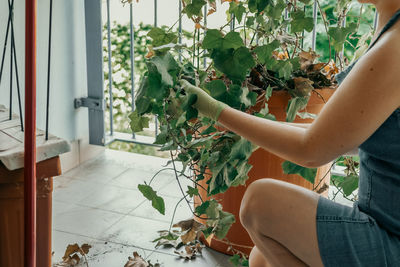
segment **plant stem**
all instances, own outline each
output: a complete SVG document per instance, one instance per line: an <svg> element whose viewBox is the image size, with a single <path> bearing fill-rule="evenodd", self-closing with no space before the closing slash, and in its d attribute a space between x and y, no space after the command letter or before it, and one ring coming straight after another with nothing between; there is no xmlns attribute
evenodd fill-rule
<svg viewBox="0 0 400 267"><path fill-rule="evenodd" d="M319 10L324 23L324 25L327 35L329 47L329 59L327 63L320 69L322 69L329 64L329 63L332 59L331 46L331 42L330 37L328 33L329 32L328 29L326 18L324 17L322 9L320 5L319 0L315 0L318 6L318 8Z"/></svg>
<svg viewBox="0 0 400 267"><path fill-rule="evenodd" d="M312 192L313 191L314 191L318 188L321 183L327 176L330 172L334 165L336 164L337 160L335 160L335 162L331 164L331 165L327 172L326 173L316 186L313 186Z"/></svg>
<svg viewBox="0 0 400 267"><path fill-rule="evenodd" d="M173 224L174 219L178 205L182 202L182 200L186 199L186 197L188 194L185 195L179 200L175 206L173 214L171 220L168 232L170 232Z"/></svg>
<svg viewBox="0 0 400 267"><path fill-rule="evenodd" d="M155 173L149 182L148 186L149 185L150 186L154 178L161 172L167 170L175 170L172 168L164 168Z"/></svg>

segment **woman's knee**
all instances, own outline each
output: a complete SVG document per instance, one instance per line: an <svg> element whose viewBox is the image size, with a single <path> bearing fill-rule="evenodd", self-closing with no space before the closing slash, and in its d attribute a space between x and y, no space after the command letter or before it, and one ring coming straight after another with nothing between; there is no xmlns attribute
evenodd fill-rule
<svg viewBox="0 0 400 267"><path fill-rule="evenodd" d="M256 246L254 246L249 256L249 266L252 267L268 267L270 266L267 262L265 258L260 251Z"/></svg>
<svg viewBox="0 0 400 267"><path fill-rule="evenodd" d="M268 212L268 207L265 206L265 203L268 202L267 198L273 198L272 193L274 189L275 185L275 180L267 178L255 181L249 185L243 197L241 204L239 216L242 224L247 229L253 226L254 223L258 214Z"/></svg>

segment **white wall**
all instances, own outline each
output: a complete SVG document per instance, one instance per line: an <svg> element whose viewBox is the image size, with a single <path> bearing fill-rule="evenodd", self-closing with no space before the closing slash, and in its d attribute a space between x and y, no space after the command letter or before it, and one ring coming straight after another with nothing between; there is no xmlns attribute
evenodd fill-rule
<svg viewBox="0 0 400 267"><path fill-rule="evenodd" d="M53 16L50 96L50 132L69 141L88 137L88 117L86 108L75 110L73 104L74 98L87 96L85 27L84 20L84 0L53 0ZM48 40L49 18L49 6L50 0L38 0L37 35L37 127L45 129L45 116L47 81ZM15 0L15 7L14 24L17 58L18 62L20 86L23 100L24 90L24 21L25 14L24 1ZM10 42L7 48L3 74L0 86L0 103L9 106L10 70ZM7 1L0 1L0 52L3 48L8 16L8 8ZM18 113L16 83L15 77L13 83L13 111Z"/></svg>

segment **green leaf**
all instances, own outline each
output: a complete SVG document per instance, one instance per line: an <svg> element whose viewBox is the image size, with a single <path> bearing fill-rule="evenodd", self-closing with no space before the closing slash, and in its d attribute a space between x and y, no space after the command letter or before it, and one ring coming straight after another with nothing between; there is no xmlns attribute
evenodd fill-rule
<svg viewBox="0 0 400 267"><path fill-rule="evenodd" d="M159 133L156 137L154 144L164 144L169 141L169 135L168 130L166 125L162 125L160 128L161 131Z"/></svg>
<svg viewBox="0 0 400 267"><path fill-rule="evenodd" d="M162 80L163 83L169 86L172 86L174 82L172 77L176 77L180 69L179 65L178 64L170 53L167 53L163 56L156 56L150 59L149 62L151 62L156 67L158 71L161 76Z"/></svg>
<svg viewBox="0 0 400 267"><path fill-rule="evenodd" d="M209 91L211 96L217 100L222 97L227 93L227 89L225 84L222 80L216 79L218 80L213 80L204 85L208 91Z"/></svg>
<svg viewBox="0 0 400 267"><path fill-rule="evenodd" d="M239 266L241 257L239 254L237 254L233 255L233 256L229 258L229 261L235 266Z"/></svg>
<svg viewBox="0 0 400 267"><path fill-rule="evenodd" d="M139 184L138 187L139 190L147 199L152 201L152 206L162 214L165 215L165 204L163 198L159 197L156 192L156 191L153 190L151 186Z"/></svg>
<svg viewBox="0 0 400 267"><path fill-rule="evenodd" d="M233 1L230 4L230 6L228 12L235 15L236 19L237 19L238 23L241 23L243 15L246 11L246 8L242 5L244 4L240 3L239 4Z"/></svg>
<svg viewBox="0 0 400 267"><path fill-rule="evenodd" d="M274 20L278 20L282 18L283 16L283 12L287 6L283 0L278 0L275 6L271 5L268 5L266 9L266 15L270 18Z"/></svg>
<svg viewBox="0 0 400 267"><path fill-rule="evenodd" d="M286 79L286 80L290 78L293 71L293 66L289 60L285 60L287 61L279 61L276 68L273 68L278 70L279 77L282 78Z"/></svg>
<svg viewBox="0 0 400 267"><path fill-rule="evenodd" d="M273 51L280 47L280 42L277 40L275 40L270 43L266 45L259 46L254 49L255 54L256 53L258 60L261 64L264 64L271 59Z"/></svg>
<svg viewBox="0 0 400 267"><path fill-rule="evenodd" d="M149 122L150 118L143 116L139 116L137 111L136 110L129 115L130 122L130 126L133 132L139 132L143 131L143 128L148 128L149 126Z"/></svg>
<svg viewBox="0 0 400 267"><path fill-rule="evenodd" d="M313 184L314 184L315 179L317 172L317 168L309 168L303 167L289 161L285 161L282 165L283 170L285 174L297 174L301 176Z"/></svg>
<svg viewBox="0 0 400 267"><path fill-rule="evenodd" d="M189 189L185 192L188 193L190 197L193 197L195 195L199 195L198 189L196 188L191 187L191 186L186 187Z"/></svg>
<svg viewBox="0 0 400 267"><path fill-rule="evenodd" d="M343 189L344 195L347 196L351 195L353 191L354 191L358 188L359 182L359 177L355 175L352 175L344 177L343 182L339 183L339 187L342 187Z"/></svg>
<svg viewBox="0 0 400 267"><path fill-rule="evenodd" d="M247 160L244 160L236 166L237 175L236 176L231 183L231 187L232 186L244 185L245 183L248 179L248 173L252 168L253 166L249 164L248 164Z"/></svg>
<svg viewBox="0 0 400 267"><path fill-rule="evenodd" d="M266 97L266 101L268 101L272 95L273 89L271 86L268 86L266 90L265 97Z"/></svg>
<svg viewBox="0 0 400 267"><path fill-rule="evenodd" d="M293 122L298 112L306 107L309 100L309 96L304 96L306 97L295 97L290 99L288 104L287 111L287 116L286 121L288 122Z"/></svg>
<svg viewBox="0 0 400 267"><path fill-rule="evenodd" d="M236 49L240 47L244 46L243 40L240 36L239 32L230 31L225 37L224 37L222 45L222 49L229 49L231 48Z"/></svg>
<svg viewBox="0 0 400 267"><path fill-rule="evenodd" d="M250 12L254 13L257 12L259 13L263 11L267 6L267 5L272 4L272 0L249 0L248 3L248 7L250 11Z"/></svg>
<svg viewBox="0 0 400 267"><path fill-rule="evenodd" d="M235 82L242 82L246 77L247 72L253 67L255 66L255 62L248 48L244 47L241 47L235 50L234 49L222 50L213 50L211 56L214 61L214 65L216 69L224 73L230 79Z"/></svg>
<svg viewBox="0 0 400 267"><path fill-rule="evenodd" d="M135 101L136 111L137 109L138 114L142 115L143 114L149 109L150 105L150 101L147 96L147 92L149 87L149 83L148 76L144 76L141 80L140 84Z"/></svg>
<svg viewBox="0 0 400 267"><path fill-rule="evenodd" d="M203 135L206 135L214 133L218 130L217 129L211 125L212 126L210 126L199 134Z"/></svg>
<svg viewBox="0 0 400 267"><path fill-rule="evenodd" d="M254 25L255 17L247 17L246 26L247 27L252 27Z"/></svg>
<svg viewBox="0 0 400 267"><path fill-rule="evenodd" d="M163 239L170 240L176 240L180 237L179 236L171 232L170 231L167 235L163 235L158 238L155 239L151 242L156 242Z"/></svg>
<svg viewBox="0 0 400 267"><path fill-rule="evenodd" d="M206 214L207 210L208 209L210 205L210 201L204 201L201 205L196 207L195 210L195 212L199 215Z"/></svg>
<svg viewBox="0 0 400 267"><path fill-rule="evenodd" d="M147 36L148 36L153 39L152 43L154 47L156 47L164 45L171 43L177 43L178 37L176 34L172 33L168 33L163 29L157 27L153 27L148 33Z"/></svg>
<svg viewBox="0 0 400 267"><path fill-rule="evenodd" d="M208 29L202 43L202 47L205 49L210 49L221 48L222 46L223 41L223 37L222 33L218 30L214 29L210 29L209 31Z"/></svg>
<svg viewBox="0 0 400 267"><path fill-rule="evenodd" d="M219 211L220 211L222 207L221 206L215 199L211 199L210 201L209 199L209 205L207 208L205 213L209 219L214 220L219 219Z"/></svg>
<svg viewBox="0 0 400 267"><path fill-rule="evenodd" d="M219 213L219 220L217 226L215 230L215 234L218 239L222 239L225 238L225 237L233 223L235 222L235 216L232 214L228 212L225 212L221 210Z"/></svg>
<svg viewBox="0 0 400 267"><path fill-rule="evenodd" d="M310 32L313 30L314 26L313 18L305 16L305 12L300 10L291 13L292 17L292 21L290 23L291 27L291 31L296 33L305 31Z"/></svg>
<svg viewBox="0 0 400 267"><path fill-rule="evenodd" d="M328 35L330 36L332 44L334 48L337 52L342 50L344 44L348 35L356 30L357 26L357 24L355 23L351 23L345 27L330 27L328 31Z"/></svg>
<svg viewBox="0 0 400 267"><path fill-rule="evenodd" d="M182 12L188 14L186 15L190 18L193 16L202 16L202 9L203 7L206 3L206 1L202 0L192 0L190 4L186 5Z"/></svg>
<svg viewBox="0 0 400 267"><path fill-rule="evenodd" d="M207 228L202 230L203 234L204 234L205 238L207 238L212 234L214 227L209 227Z"/></svg>
<svg viewBox="0 0 400 267"><path fill-rule="evenodd" d="M315 114L310 113L306 112L297 112L297 116L298 116L303 119L316 119L317 115Z"/></svg>
<svg viewBox="0 0 400 267"><path fill-rule="evenodd" d="M252 143L247 140L243 138L240 139L240 140L235 143L232 147L232 148L231 152L229 156L229 161L232 161L237 159L239 160L243 160L248 159L252 152Z"/></svg>
<svg viewBox="0 0 400 267"><path fill-rule="evenodd" d="M147 62L148 74L148 81L147 96L156 100L157 101L161 101L163 98L166 92L164 84L162 82L162 77L155 66L149 62Z"/></svg>
<svg viewBox="0 0 400 267"><path fill-rule="evenodd" d="M240 47L244 46L243 40L238 32L230 32L225 36L223 36L221 32L215 29L211 29L206 32L206 35L202 43L202 47L205 49L229 49L231 48L236 49Z"/></svg>

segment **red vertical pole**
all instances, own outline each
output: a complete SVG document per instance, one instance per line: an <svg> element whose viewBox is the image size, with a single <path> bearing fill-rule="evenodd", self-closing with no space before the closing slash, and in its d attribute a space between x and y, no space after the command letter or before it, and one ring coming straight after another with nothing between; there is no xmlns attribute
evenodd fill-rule
<svg viewBox="0 0 400 267"><path fill-rule="evenodd" d="M24 147L25 151L24 162L24 180L25 178L24 192L25 240L24 245L25 263L25 267L36 267L36 0L25 0L25 13L26 17L25 26L25 138Z"/></svg>

